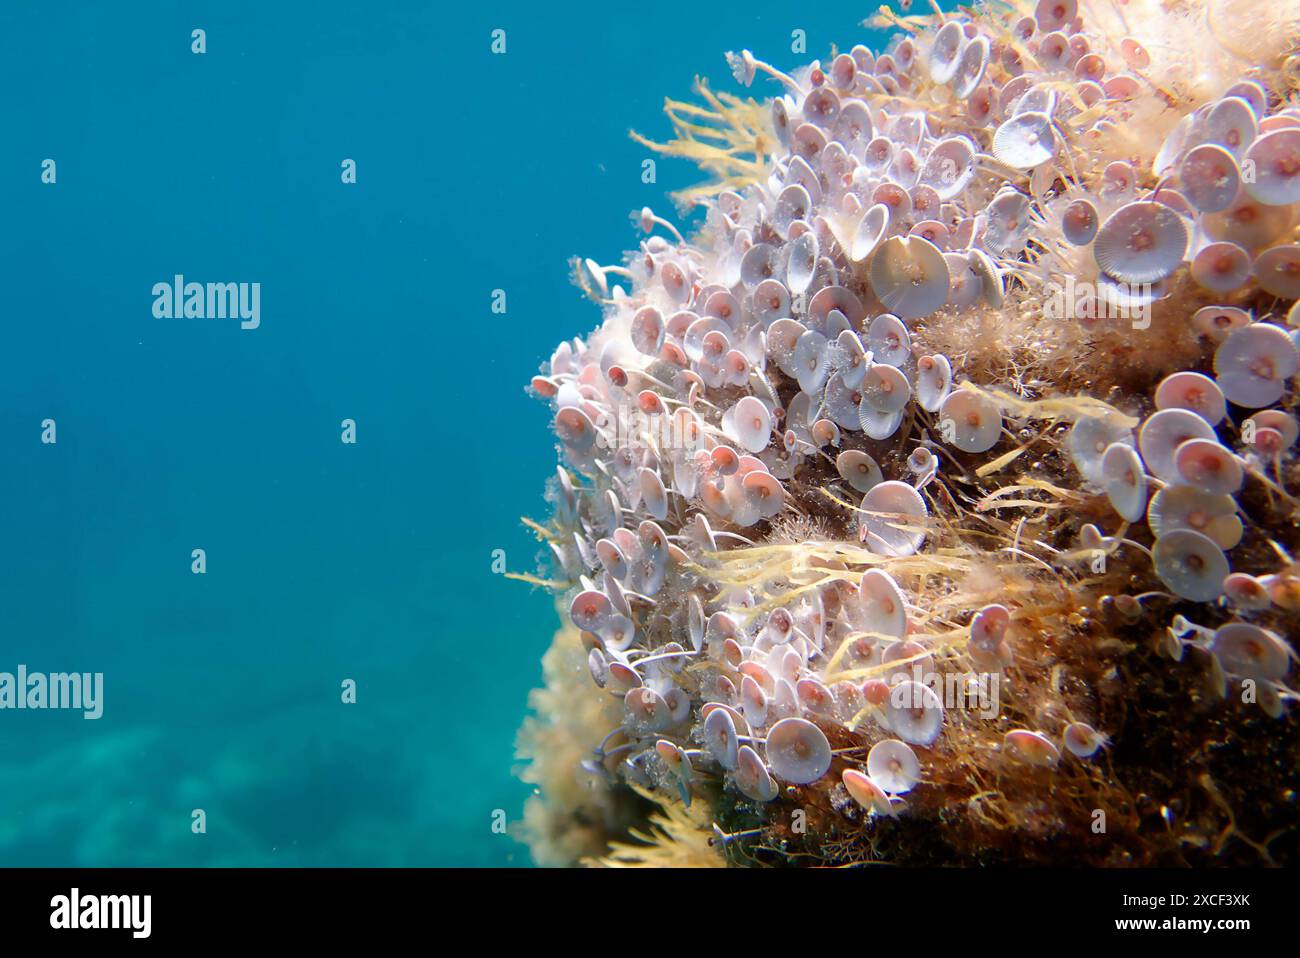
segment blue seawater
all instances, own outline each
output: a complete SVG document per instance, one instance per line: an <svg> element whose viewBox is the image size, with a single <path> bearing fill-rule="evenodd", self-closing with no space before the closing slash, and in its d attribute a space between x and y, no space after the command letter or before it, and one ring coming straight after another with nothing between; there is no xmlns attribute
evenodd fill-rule
<svg viewBox="0 0 1300 958"><path fill-rule="evenodd" d="M48 3L0 6L0 456L0 671L103 673L103 717L91 721L74 711L0 709L0 865L523 865L528 851L492 824L518 820L528 788L517 780L512 744L557 620L550 596L491 571L498 548L512 570L534 571L541 549L517 518L547 515L542 493L555 459L547 409L522 389L558 341L596 326L599 312L570 285L566 258L577 253L613 263L639 240L626 213L645 204L671 214L665 193L699 180L689 163L661 160L656 184L642 183L643 149L626 137L628 126L664 139L663 96L687 98L696 73L734 91L722 51L747 47L787 68L844 43L880 41L857 24L870 9L808 7L770 0L708 4L342 2ZM260 283L260 326L244 330L235 319L155 318L153 288L179 274L188 281ZM807 31L807 55L790 52L794 29ZM491 54L493 29L506 30L506 55ZM192 550L206 551L206 573L192 573ZM356 161L356 184L342 183L343 160ZM193 30L205 30L206 53L192 53ZM490 311L496 289L506 291L506 313ZM356 443L342 442L343 420L356 422ZM45 159L55 160L55 183L41 182ZM356 682L356 703L342 702L344 681ZM41 442L49 419L57 442Z"/></svg>

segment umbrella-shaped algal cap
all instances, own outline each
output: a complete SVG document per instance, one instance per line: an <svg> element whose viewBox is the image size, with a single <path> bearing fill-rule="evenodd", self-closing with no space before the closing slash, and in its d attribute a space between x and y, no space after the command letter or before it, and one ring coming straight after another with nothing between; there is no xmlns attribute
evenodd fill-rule
<svg viewBox="0 0 1300 958"><path fill-rule="evenodd" d="M1105 81L1103 89L1106 98L1114 100L1130 101L1136 99L1142 88L1138 80L1127 74L1116 75ZM1104 60L1100 63L1104 67ZM1080 63L1085 63L1081 58Z"/></svg>
<svg viewBox="0 0 1300 958"><path fill-rule="evenodd" d="M689 359L697 363L702 360L717 361L730 347L731 328L719 317L707 316L696 319L690 323L682 339L683 349ZM682 313L674 315L674 320Z"/></svg>
<svg viewBox="0 0 1300 958"><path fill-rule="evenodd" d="M799 340L807 329L800 322L789 318L779 318L773 322L767 330L767 346L768 354L786 376L793 378L798 374L795 355Z"/></svg>
<svg viewBox="0 0 1300 958"><path fill-rule="evenodd" d="M797 221L806 221L814 206L808 190L798 183L792 183L784 188L778 197L773 214L773 224L779 235L785 236L793 223Z"/></svg>
<svg viewBox="0 0 1300 958"><path fill-rule="evenodd" d="M704 641L705 619L702 602L696 592L689 592L688 597L688 631L692 646L697 652L702 650ZM707 530L707 519L705 525ZM711 537L711 530L708 530ZM699 516L703 516L702 512Z"/></svg>
<svg viewBox="0 0 1300 958"><path fill-rule="evenodd" d="M1237 289L1251 277L1253 266L1249 254L1241 247L1234 243L1221 241L1205 244L1193 257L1190 270L1192 278L1201 286L1213 292L1224 293Z"/></svg>
<svg viewBox="0 0 1300 958"><path fill-rule="evenodd" d="M943 306L947 300L950 279L947 263L941 250L931 242L919 236L895 237L884 241L872 260L869 280L873 291L888 310L905 319L919 318L933 312Z"/></svg>
<svg viewBox="0 0 1300 958"><path fill-rule="evenodd" d="M942 729L944 714L942 703L934 690L918 682L907 680L896 685L891 691L886 709L886 720L889 728L901 739L910 744L927 746L937 738Z"/></svg>
<svg viewBox="0 0 1300 958"><path fill-rule="evenodd" d="M703 737L705 746L717 762L725 769L735 769L737 761L738 741L735 724L728 710L721 708L715 708L704 718Z"/></svg>
<svg viewBox="0 0 1300 958"><path fill-rule="evenodd" d="M1295 375L1300 364L1300 355L1295 344L1282 328L1266 323L1257 323L1233 330L1215 352L1214 365L1218 383L1227 399L1240 406L1253 409L1273 404L1282 396L1288 379Z"/></svg>
<svg viewBox="0 0 1300 958"><path fill-rule="evenodd" d="M1106 737L1084 722L1071 722L1065 727L1062 737L1063 743L1068 751L1075 756L1081 758L1087 758L1095 754L1105 743Z"/></svg>
<svg viewBox="0 0 1300 958"><path fill-rule="evenodd" d="M643 684L640 676L634 669L622 662L610 661L608 665L608 670L605 676L605 686L612 691L623 694L632 689L639 688Z"/></svg>
<svg viewBox="0 0 1300 958"><path fill-rule="evenodd" d="M581 630L598 633L614 613L610 600L606 595L598 591L590 590L578 594L573 600L570 607L570 617L574 624Z"/></svg>
<svg viewBox="0 0 1300 958"><path fill-rule="evenodd" d="M1153 534L1158 538L1178 529L1187 529L1204 534L1223 549L1230 549L1240 541L1243 528L1241 520L1236 514L1237 504L1230 494L1211 494L1191 485L1180 484L1168 486L1158 491L1151 501L1148 509L1147 520Z"/></svg>
<svg viewBox="0 0 1300 958"><path fill-rule="evenodd" d="M925 529L919 528L928 515L928 508L920 494L909 484L895 480L888 480L875 485L863 498L859 518L860 536L872 552L883 555L902 556L913 555L925 539Z"/></svg>
<svg viewBox="0 0 1300 958"><path fill-rule="evenodd" d="M758 754L749 745L739 747L734 775L736 785L745 796L755 801L766 802L773 800L778 795L778 788Z"/></svg>
<svg viewBox="0 0 1300 958"><path fill-rule="evenodd" d="M828 445L839 447L841 439L841 433L839 427L830 419L821 418L812 424L811 434L818 447L823 448Z"/></svg>
<svg viewBox="0 0 1300 958"><path fill-rule="evenodd" d="M1248 146L1255 140L1257 129L1257 117L1249 102L1241 97L1227 96L1216 101L1204 116L1189 115L1186 119L1193 121L1199 128L1199 139L1217 142L1238 157L1243 156Z"/></svg>
<svg viewBox="0 0 1300 958"><path fill-rule="evenodd" d="M1248 611L1260 611L1268 608L1272 604L1267 587L1256 577L1246 573L1232 573L1224 580L1224 594L1235 607Z"/></svg>
<svg viewBox="0 0 1300 958"><path fill-rule="evenodd" d="M629 571L626 557L622 550L612 539L602 538L596 542L596 550L598 557L605 568L615 580L625 579Z"/></svg>
<svg viewBox="0 0 1300 958"><path fill-rule="evenodd" d="M848 327L859 329L867 313L857 295L844 286L829 285L821 288L807 303L807 311L808 325L813 328L828 328L833 314L837 311L847 323ZM835 329L830 335L838 335L841 329Z"/></svg>
<svg viewBox="0 0 1300 958"><path fill-rule="evenodd" d="M1133 190L1136 182L1134 166L1126 161L1115 161L1108 164L1103 173L1102 195L1114 198L1122 197Z"/></svg>
<svg viewBox="0 0 1300 958"><path fill-rule="evenodd" d="M790 244L788 252L787 272L786 276L788 289L795 295L801 295L806 292L812 282L820 250L816 233L810 231L802 234Z"/></svg>
<svg viewBox="0 0 1300 958"><path fill-rule="evenodd" d="M575 406L566 406L557 412L554 425L555 431L563 443L579 454L589 451L596 442L597 432L590 418L580 409Z"/></svg>
<svg viewBox="0 0 1300 958"><path fill-rule="evenodd" d="M670 710L670 723L675 725L684 721L691 713L692 702L690 696L679 687L671 686L663 693L663 697ZM670 657L665 665L666 669L671 672L679 672L683 666L680 659ZM677 655L683 651L678 643L670 643L664 647L667 655Z"/></svg>
<svg viewBox="0 0 1300 958"><path fill-rule="evenodd" d="M666 701L658 693L647 687L638 687L630 690L625 694L625 705L629 718L634 725L657 732L667 727L671 723L670 709Z"/></svg>
<svg viewBox="0 0 1300 958"><path fill-rule="evenodd" d="M845 769L842 774L842 781L846 790L853 801L872 815L892 815L893 811L888 794L872 779L866 774L854 769Z"/></svg>
<svg viewBox="0 0 1300 958"><path fill-rule="evenodd" d="M692 768L689 757L684 750L671 741L664 739L659 739L655 745L656 752L665 766L674 776L683 781L689 781L692 774Z"/></svg>
<svg viewBox="0 0 1300 958"><path fill-rule="evenodd" d="M1104 452L1111 444L1119 442L1132 445L1133 439L1131 430L1107 418L1085 417L1076 421L1067 435L1066 444L1075 466L1088 482L1101 483L1101 463Z"/></svg>
<svg viewBox="0 0 1300 958"><path fill-rule="evenodd" d="M1183 261L1188 245L1187 229L1179 215L1163 204L1150 201L1136 201L1121 207L1100 227L1093 245L1094 255L1098 264L1104 272L1116 280L1129 283L1154 283L1170 275Z"/></svg>
<svg viewBox="0 0 1300 958"><path fill-rule="evenodd" d="M810 395L818 393L824 384L830 368L830 354L828 339L817 330L807 330L801 334L795 348L794 356L795 376L802 390Z"/></svg>
<svg viewBox="0 0 1300 958"><path fill-rule="evenodd" d="M741 398L723 417L723 430L726 435L746 450L757 453L766 448L771 438L772 424L771 414L762 401L752 395Z"/></svg>
<svg viewBox="0 0 1300 958"><path fill-rule="evenodd" d="M1157 539L1152 550L1157 577L1177 596L1195 601L1208 602L1222 594L1224 580L1231 571L1227 559L1218 545L1204 534L1186 529L1180 529L1169 532Z"/></svg>
<svg viewBox="0 0 1300 958"><path fill-rule="evenodd" d="M1197 310L1192 316L1191 321L1192 328L1216 343L1221 343L1237 329L1250 325L1254 321L1251 313L1238 307L1224 306L1208 306Z"/></svg>
<svg viewBox="0 0 1300 958"><path fill-rule="evenodd" d="M1063 29L1074 20L1077 12L1077 0L1038 0L1035 8L1034 19L1040 30L1046 32Z"/></svg>
<svg viewBox="0 0 1300 958"><path fill-rule="evenodd" d="M1183 408L1165 408L1151 415L1143 424L1139 432L1139 448L1142 458L1151 474L1165 482L1175 482L1177 477L1174 456L1177 447L1189 439L1197 438L1214 440L1216 436L1213 429L1205 419L1196 413Z"/></svg>
<svg viewBox="0 0 1300 958"><path fill-rule="evenodd" d="M1221 422L1226 414L1226 402L1221 389L1212 379L1198 372L1184 371L1168 375L1157 387L1154 398L1157 409L1178 408L1194 411L1213 426Z"/></svg>
<svg viewBox="0 0 1300 958"><path fill-rule="evenodd" d="M907 189L898 183L891 180L886 180L874 188L871 197L871 203L885 206L889 213L891 223L900 224L904 223L912 211L912 198ZM900 156L911 156L910 152L903 152Z"/></svg>
<svg viewBox="0 0 1300 958"><path fill-rule="evenodd" d="M798 681L796 685L796 692L800 703L802 707L816 714L829 715L834 711L835 703L834 697L828 688L821 682L813 678L805 678Z"/></svg>
<svg viewBox="0 0 1300 958"><path fill-rule="evenodd" d="M882 203L875 203L866 210L854 231L853 237L848 250L849 259L853 262L860 262L870 255L884 236L888 228L890 216L890 208Z"/></svg>
<svg viewBox="0 0 1300 958"><path fill-rule="evenodd" d="M919 489L923 488L934 478L938 470L938 459L930 449L924 446L919 446L909 454L906 461L909 470L917 477L913 484Z"/></svg>
<svg viewBox="0 0 1300 958"><path fill-rule="evenodd" d="M962 53L956 73L953 79L953 91L957 99L966 100L976 92L984 76L990 56L991 45L987 37L978 34L966 46Z"/></svg>
<svg viewBox="0 0 1300 958"><path fill-rule="evenodd" d="M1175 453L1175 468L1181 481L1210 495L1232 495L1243 485L1244 473L1240 460L1233 454L1216 441L1204 439L1191 439L1179 446Z"/></svg>
<svg viewBox="0 0 1300 958"><path fill-rule="evenodd" d="M749 289L753 289L766 280L776 277L778 262L778 250L769 243L756 243L747 250L741 260L740 269L741 282Z"/></svg>
<svg viewBox="0 0 1300 958"><path fill-rule="evenodd" d="M769 708L768 696L753 674L763 674L757 671L758 667L752 670L752 674L745 674L741 683L740 703L744 717L750 725L757 728L766 724L768 718ZM755 667L757 663L747 663ZM770 685L770 676L767 677Z"/></svg>
<svg viewBox="0 0 1300 958"><path fill-rule="evenodd" d="M1270 682L1281 680L1288 671L1292 654L1284 642L1275 634L1258 626L1243 622L1229 622L1215 631L1210 648L1225 672L1242 677Z"/></svg>
<svg viewBox="0 0 1300 958"><path fill-rule="evenodd" d="M1253 421L1256 432L1261 429L1271 429L1278 432L1282 450L1290 448L1300 436L1300 425L1293 416L1280 410L1273 409L1260 411L1250 416L1247 421Z"/></svg>
<svg viewBox="0 0 1300 958"><path fill-rule="evenodd" d="M884 648L881 659L884 664L897 663L899 667L890 673L892 679L904 676L918 668L927 673L933 666L933 657L923 644L911 640L889 642Z"/></svg>
<svg viewBox="0 0 1300 958"><path fill-rule="evenodd" d="M1263 116L1267 111L1268 96L1265 90L1258 82L1251 80L1239 80L1224 91L1223 97L1236 97L1245 100L1257 117Z"/></svg>
<svg viewBox="0 0 1300 958"><path fill-rule="evenodd" d="M936 33L930 50L928 66L931 80L937 84L946 84L954 77L960 64L962 52L966 42L963 26L960 22L953 20L948 22Z"/></svg>
<svg viewBox="0 0 1300 958"><path fill-rule="evenodd" d="M1067 241L1076 246L1085 246L1095 238L1099 227L1099 215L1095 205L1090 199L1080 198L1073 201L1067 206L1062 215L1062 231Z"/></svg>
<svg viewBox="0 0 1300 958"><path fill-rule="evenodd" d="M951 393L942 403L939 410L941 434L957 448L967 453L982 453L995 446L1001 433L1002 419L997 406L987 397L977 391L969 389L960 389Z"/></svg>
<svg viewBox="0 0 1300 958"><path fill-rule="evenodd" d="M1046 736L1039 732L1023 729L1008 731L1004 737L1004 748L1008 754L1019 760L1029 764L1048 767L1056 764L1060 756L1059 750Z"/></svg>
<svg viewBox="0 0 1300 958"><path fill-rule="evenodd" d="M907 618L905 598L900 588L891 576L879 569L869 569L863 574L858 591L862 611L859 622L863 630L877 637L886 636L901 638L907 633Z"/></svg>
<svg viewBox="0 0 1300 958"><path fill-rule="evenodd" d="M1121 40L1120 51L1126 62L1130 67L1136 70L1145 70L1150 64L1150 54L1139 41L1132 37L1126 37Z"/></svg>
<svg viewBox="0 0 1300 958"><path fill-rule="evenodd" d="M745 474L741 484L747 505L762 519L771 519L780 512L784 502L784 489L779 480L769 473L757 470Z"/></svg>
<svg viewBox="0 0 1300 958"><path fill-rule="evenodd" d="M980 128L986 126L994 117L994 111L996 92L995 88L988 82L980 85L967 97L966 108L967 117L973 127Z"/></svg>
<svg viewBox="0 0 1300 958"><path fill-rule="evenodd" d="M916 396L918 404L928 411L937 411L950 392L952 380L951 365L947 357L941 354L921 356L917 364Z"/></svg>
<svg viewBox="0 0 1300 958"><path fill-rule="evenodd" d="M845 329L837 336L833 349L833 360L839 374L847 386L854 389L859 386L871 359L867 353L858 334L850 329Z"/></svg>
<svg viewBox="0 0 1300 958"><path fill-rule="evenodd" d="M1094 301L1101 305L1103 316L1106 309L1133 310L1145 307L1166 296L1168 291L1168 285L1166 281L1151 283L1132 284L1118 280L1103 273L1098 277Z"/></svg>
<svg viewBox="0 0 1300 958"><path fill-rule="evenodd" d="M1289 244L1273 247L1260 254L1253 263L1253 271L1260 286L1267 292L1275 296L1286 299L1294 299L1300 297L1300 245Z"/></svg>
<svg viewBox="0 0 1300 958"><path fill-rule="evenodd" d="M878 364L886 364L897 367L905 365L911 355L911 341L906 326L897 316L887 313L874 317L867 330L866 348L871 352L873 361Z"/></svg>
<svg viewBox="0 0 1300 958"><path fill-rule="evenodd" d="M618 613L610 615L597 633L607 649L618 651L626 650L635 641L636 635L635 623L627 616Z"/></svg>
<svg viewBox="0 0 1300 958"><path fill-rule="evenodd" d="M643 467L639 470L638 477L643 503L647 511L655 518L662 520L667 519L668 507L667 492L661 480L656 472L648 468Z"/></svg>
<svg viewBox="0 0 1300 958"><path fill-rule="evenodd" d="M1235 156L1218 144L1204 143L1190 150L1184 159L1179 174L1181 191L1192 205L1199 211L1205 213L1218 212L1228 207L1236 196L1240 186L1240 173Z"/></svg>
<svg viewBox="0 0 1300 958"><path fill-rule="evenodd" d="M1204 215L1201 221L1205 234L1212 240L1233 242L1247 249L1254 249L1267 245L1283 234L1288 228L1292 218L1290 207L1268 206L1252 198L1242 191L1228 208L1218 213Z"/></svg>
<svg viewBox="0 0 1300 958"><path fill-rule="evenodd" d="M987 655L995 652L1004 639L1010 620L1010 612L1006 607L999 604L993 604L980 609L972 618L969 628L969 643L977 652Z"/></svg>
<svg viewBox="0 0 1300 958"><path fill-rule="evenodd" d="M752 317L758 321L763 329L767 329L776 320L789 315L790 305L789 293L785 286L776 279L765 280L756 287L752 295L750 310Z"/></svg>
<svg viewBox="0 0 1300 958"><path fill-rule="evenodd" d="M867 761L867 774L889 794L902 794L908 792L920 782L921 774L920 763L912 748L905 743L896 739L889 739L877 743L870 750Z"/></svg>
<svg viewBox="0 0 1300 958"><path fill-rule="evenodd" d="M884 708L887 704L892 690L888 682L880 678L872 678L865 681L860 688L860 696L867 703L878 708ZM852 684L848 683L848 688L855 688Z"/></svg>
<svg viewBox="0 0 1300 958"><path fill-rule="evenodd" d="M766 752L773 772L777 777L794 784L809 784L821 778L829 769L832 755L830 745L824 733L813 723L801 718L785 718L778 722L769 730L766 741Z"/></svg>
<svg viewBox="0 0 1300 958"><path fill-rule="evenodd" d="M665 324L662 314L656 307L647 305L643 307L634 314L630 327L630 336L633 344L639 352L656 357L663 346L665 338Z"/></svg>
<svg viewBox="0 0 1300 958"><path fill-rule="evenodd" d="M851 99L842 104L832 132L834 140L842 144L847 151L859 157L867 144L874 136L874 126L869 109L862 100ZM855 78L851 76L848 64L853 62L852 56L842 53L834 63L832 71L842 82L847 80L848 86L852 86Z"/></svg>
<svg viewBox="0 0 1300 958"><path fill-rule="evenodd" d="M1269 206L1283 206L1300 202L1300 127L1286 127L1266 134L1255 140L1246 152L1246 161L1254 163L1255 175L1243 184L1245 191L1256 200Z"/></svg>
<svg viewBox="0 0 1300 958"><path fill-rule="evenodd" d="M845 382L842 371L830 376L825 391L825 407L832 420L845 430L856 431L861 429L860 405L863 397L859 390Z"/></svg>
<svg viewBox="0 0 1300 958"><path fill-rule="evenodd" d="M823 85L815 88L804 98L803 109L804 116L810 122L825 129L833 127L841 109L839 97L828 87Z"/></svg>
<svg viewBox="0 0 1300 958"><path fill-rule="evenodd" d="M591 648L588 655L588 668L593 681L599 688L605 688L609 678L609 661L603 652L598 648Z"/></svg>
<svg viewBox="0 0 1300 958"><path fill-rule="evenodd" d="M911 386L903 372L898 367L882 363L872 363L864 376L860 389L862 396L860 414L863 418L864 430L869 431L865 419L872 414L892 414L901 412L911 399Z"/></svg>
<svg viewBox="0 0 1300 958"><path fill-rule="evenodd" d="M976 149L970 140L963 136L953 136L941 140L930 150L921 174L920 182L934 189L940 200L950 200L962 193L970 182L975 172Z"/></svg>
<svg viewBox="0 0 1300 958"><path fill-rule="evenodd" d="M1101 483L1112 505L1120 516L1129 522L1139 521L1146 512L1147 496L1147 482L1140 457L1131 446L1117 441L1106 448L1101 460Z"/></svg>
<svg viewBox="0 0 1300 958"><path fill-rule="evenodd" d="M1177 163L1193 143L1191 139L1194 117L1190 115L1184 115L1166 135L1161 146L1153 159L1151 170L1158 177L1164 178L1176 171Z"/></svg>
<svg viewBox="0 0 1300 958"><path fill-rule="evenodd" d="M792 636L794 628L794 620L789 610L782 608L776 608L769 613L762 635L773 645L781 645L789 641Z"/></svg>
<svg viewBox="0 0 1300 958"><path fill-rule="evenodd" d="M993 156L999 161L1015 169L1026 170L1038 167L1051 160L1056 148L1056 138L1051 119L1046 113L1028 111L1013 116L1000 125L994 134L992 148Z"/></svg>
<svg viewBox="0 0 1300 958"><path fill-rule="evenodd" d="M1253 441L1249 443L1253 450L1267 459L1279 458L1287 449L1287 445L1283 440L1282 434L1279 430L1269 427L1258 427L1254 433Z"/></svg>
<svg viewBox="0 0 1300 958"><path fill-rule="evenodd" d="M839 475L857 491L865 493L883 480L883 474L875 459L862 450L845 450L839 454L836 460L836 467Z"/></svg>

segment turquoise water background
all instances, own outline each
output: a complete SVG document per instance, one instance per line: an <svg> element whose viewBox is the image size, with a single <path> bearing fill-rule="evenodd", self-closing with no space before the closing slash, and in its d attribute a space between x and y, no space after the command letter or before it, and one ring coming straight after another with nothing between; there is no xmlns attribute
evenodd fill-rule
<svg viewBox="0 0 1300 958"><path fill-rule="evenodd" d="M626 214L700 179L685 161L661 160L655 185L640 181L645 150L627 138L628 126L664 139L663 97L687 98L696 73L734 90L722 52L747 47L785 68L878 37L859 26L871 8L749 1L743 4L83 3L4 4L0 11L0 268L5 292L0 347L0 670L104 672L105 715L0 710L0 865L523 865L528 850L492 829L495 809L516 821L529 790L515 778L514 737L557 619L546 593L492 574L492 550L504 549L511 570L535 570L540 548L517 517L546 517L541 493L556 461L547 409L522 389L560 339L589 331L599 315L569 282L566 258L576 253L610 263L638 241ZM180 272L193 281L261 283L261 328L242 331L234 320L154 319L151 288ZM491 30L506 29L507 54L490 54ZM789 52L794 28L807 31L807 55ZM193 548L207 550L207 574L191 574ZM340 183L344 158L357 161L357 184ZM356 420L357 444L341 443L341 420ZM41 422L57 421L57 444L41 444ZM357 704L341 703L342 680L357 681ZM506 290L508 313L491 313L492 290ZM192 29L206 30L207 53L191 53ZM57 161L57 183L41 183L43 159ZM191 811L205 810L207 834L191 833Z"/></svg>

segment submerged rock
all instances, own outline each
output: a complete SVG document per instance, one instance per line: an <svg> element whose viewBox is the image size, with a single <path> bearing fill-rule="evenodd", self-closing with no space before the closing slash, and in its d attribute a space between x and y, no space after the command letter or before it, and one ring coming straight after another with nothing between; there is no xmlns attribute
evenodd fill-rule
<svg viewBox="0 0 1300 958"><path fill-rule="evenodd" d="M529 802L523 834L541 863L680 864L1018 863L1198 864L1296 861L1297 758L1292 689L1300 592L1295 403L1300 272L1300 55L1294 47L1295 5L1135 0L1121 6L1048 1L900 19L884 8L876 21L897 31L883 51L860 46L786 74L745 52L727 55L738 82L774 81L774 98L761 102L700 90L705 107L668 106L678 137L659 150L696 159L714 180L677 198L707 214L690 239L648 208L632 217L649 236L617 266L577 263L577 281L603 310L601 327L558 348L531 386L552 407L562 460L545 537L564 620L520 744L539 795Z"/></svg>

